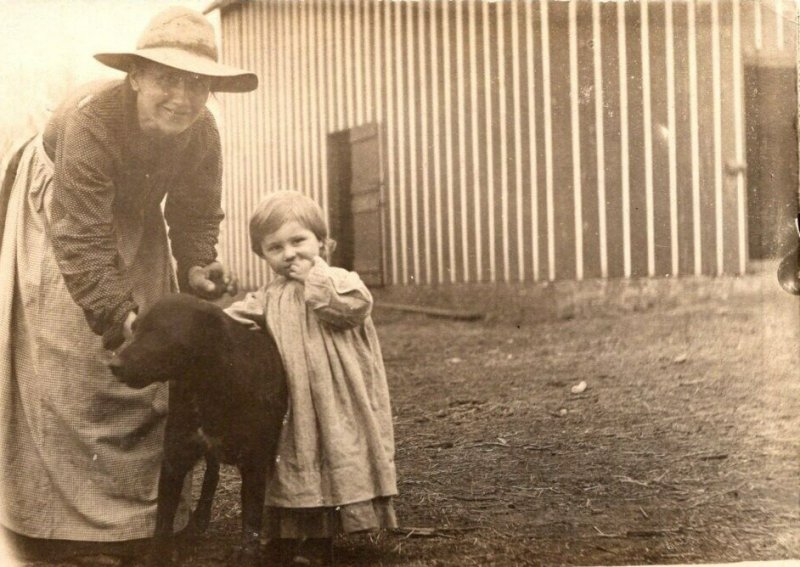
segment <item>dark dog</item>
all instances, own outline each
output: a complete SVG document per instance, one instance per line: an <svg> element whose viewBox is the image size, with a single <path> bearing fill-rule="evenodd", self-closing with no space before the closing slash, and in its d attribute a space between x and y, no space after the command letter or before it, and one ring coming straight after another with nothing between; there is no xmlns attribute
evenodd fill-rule
<svg viewBox="0 0 800 567"><path fill-rule="evenodd" d="M114 375L131 387L141 388L158 381L170 381L169 413L166 428L163 460L158 488L157 521L148 564L161 565L173 562L173 522L186 474L202 456L206 458L206 470L200 497L192 518L193 527L201 532L208 526L214 492L218 481L220 462L238 466L241 475L242 529L242 556L237 564L258 565L259 546L266 482L273 466L282 421L287 408L287 395L285 373L275 342L268 333L251 331L228 317L218 306L184 294L175 294L163 298L135 321L133 338L112 359L110 366Z"/></svg>

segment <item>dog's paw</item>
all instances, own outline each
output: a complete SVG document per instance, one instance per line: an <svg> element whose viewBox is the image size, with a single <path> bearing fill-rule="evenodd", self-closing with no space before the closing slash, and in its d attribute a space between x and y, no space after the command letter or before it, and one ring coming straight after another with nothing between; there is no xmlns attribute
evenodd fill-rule
<svg viewBox="0 0 800 567"><path fill-rule="evenodd" d="M206 532L210 524L210 514L198 513L196 510L191 516L186 531L190 534L202 534Z"/></svg>
<svg viewBox="0 0 800 567"><path fill-rule="evenodd" d="M234 551L231 564L243 567L261 567L261 558L260 547L246 546L240 546Z"/></svg>
<svg viewBox="0 0 800 567"><path fill-rule="evenodd" d="M180 564L177 552L175 549L167 550L162 549L158 551L152 550L148 553L144 563L145 567L175 567Z"/></svg>

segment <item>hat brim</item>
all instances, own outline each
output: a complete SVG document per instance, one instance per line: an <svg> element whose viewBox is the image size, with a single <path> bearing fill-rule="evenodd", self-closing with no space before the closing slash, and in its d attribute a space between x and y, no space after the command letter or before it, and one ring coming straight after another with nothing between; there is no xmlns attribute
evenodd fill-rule
<svg viewBox="0 0 800 567"><path fill-rule="evenodd" d="M255 90L258 86L258 78L256 74L230 66L219 63L209 58L196 55L181 49L166 47L140 49L132 52L114 53L100 53L94 55L95 59L107 66L123 71L127 73L138 58L149 60L157 63L188 72L211 77L212 81L211 90L217 92L247 92Z"/></svg>

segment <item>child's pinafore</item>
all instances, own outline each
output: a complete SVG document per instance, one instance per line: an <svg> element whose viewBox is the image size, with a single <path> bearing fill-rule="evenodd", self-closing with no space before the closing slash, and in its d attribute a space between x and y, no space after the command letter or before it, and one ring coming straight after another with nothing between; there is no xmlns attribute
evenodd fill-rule
<svg viewBox="0 0 800 567"><path fill-rule="evenodd" d="M305 283L279 276L264 288L229 307L226 313L242 322L263 328L264 322L276 340L288 374L289 406L280 441L275 472L267 494L272 535L282 537L329 537L335 531L351 532L384 527L396 527L396 521L389 497L397 494L394 458L393 428L387 381L378 339L371 317L372 296L356 273L329 266L323 259L317 257Z"/></svg>

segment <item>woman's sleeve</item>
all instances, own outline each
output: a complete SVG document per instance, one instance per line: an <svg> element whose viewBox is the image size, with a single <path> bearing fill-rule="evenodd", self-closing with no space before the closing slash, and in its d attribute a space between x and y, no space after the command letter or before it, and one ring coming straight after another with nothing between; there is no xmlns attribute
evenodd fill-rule
<svg viewBox="0 0 800 567"><path fill-rule="evenodd" d="M305 282L305 302L319 319L337 328L345 329L355 327L363 323L370 314L373 302L371 295L357 273L338 268L331 267L321 258L317 256Z"/></svg>
<svg viewBox="0 0 800 567"><path fill-rule="evenodd" d="M49 226L53 251L69 292L73 299L83 310L91 330L102 336L105 348L114 348L122 342L122 326L128 313L137 309L131 290L123 280L117 265L118 257L113 219L114 183L112 178L113 164L110 136L102 123L83 113L78 113L67 122L57 146Z"/></svg>
<svg viewBox="0 0 800 567"><path fill-rule="evenodd" d="M164 212L169 229L170 244L176 261L179 286L182 291L188 291L188 270L193 266L205 266L215 260L220 224L224 217L221 205L221 188L222 166L220 137L212 115L207 110L197 123L198 133L187 155L189 169L167 195Z"/></svg>
<svg viewBox="0 0 800 567"><path fill-rule="evenodd" d="M244 298L231 304L223 310L229 317L253 330L266 329L265 310L264 311L265 299L265 295L262 289L260 291L247 293Z"/></svg>

